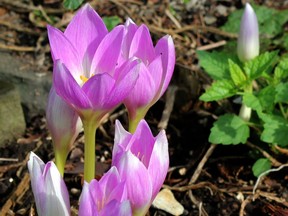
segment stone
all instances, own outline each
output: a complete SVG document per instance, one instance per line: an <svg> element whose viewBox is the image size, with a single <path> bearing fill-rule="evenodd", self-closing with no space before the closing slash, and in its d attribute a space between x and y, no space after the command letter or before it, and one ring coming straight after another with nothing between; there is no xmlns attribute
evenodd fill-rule
<svg viewBox="0 0 288 216"><path fill-rule="evenodd" d="M46 72L47 71L42 72L33 67L25 62L24 58L22 59L18 57L12 56L10 53L0 52L0 80L4 80L8 82L13 84L18 90L20 94L21 102L24 112L25 118L29 121L33 116L41 114L44 115L47 104L48 96L51 87L52 81L52 73Z"/></svg>
<svg viewBox="0 0 288 216"><path fill-rule="evenodd" d="M19 93L17 89L13 84L1 81L0 82L0 147L4 146L4 145L13 140L19 137L24 133L26 126L23 111L21 106L21 102Z"/></svg>

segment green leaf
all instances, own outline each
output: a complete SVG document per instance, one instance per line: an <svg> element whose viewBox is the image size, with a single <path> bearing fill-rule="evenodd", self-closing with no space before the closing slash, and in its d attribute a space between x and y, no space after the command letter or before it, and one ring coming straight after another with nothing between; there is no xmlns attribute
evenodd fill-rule
<svg viewBox="0 0 288 216"><path fill-rule="evenodd" d="M257 160L254 164L252 168L253 173L255 177L259 177L262 173L270 169L271 167L271 162L266 158L261 158Z"/></svg>
<svg viewBox="0 0 288 216"><path fill-rule="evenodd" d="M64 0L64 3L63 4L66 9L73 10L77 9L84 1L85 0Z"/></svg>
<svg viewBox="0 0 288 216"><path fill-rule="evenodd" d="M246 77L241 68L235 63L230 59L228 59L229 67L230 74L233 81L236 86L240 86L244 84L242 83L245 83L246 79Z"/></svg>
<svg viewBox="0 0 288 216"><path fill-rule="evenodd" d="M287 137L288 131L288 125L286 120L280 116L265 114L264 115L263 113L258 116L264 121L264 126L263 124L264 129L261 135L261 140L265 142L279 145L283 147L284 147L288 146L288 141Z"/></svg>
<svg viewBox="0 0 288 216"><path fill-rule="evenodd" d="M212 52L202 51L196 51L197 55L200 62L200 66L204 68L205 72L213 79L215 80L226 79L230 79L228 60L232 56L222 52L215 52L217 51Z"/></svg>
<svg viewBox="0 0 288 216"><path fill-rule="evenodd" d="M105 24L109 32L110 31L114 28L114 27L120 23L121 23L121 19L117 16L106 16L108 17L103 17L103 21Z"/></svg>
<svg viewBox="0 0 288 216"><path fill-rule="evenodd" d="M274 108L275 102L274 104L276 92L274 86L271 86L271 85L262 89L258 92L257 97L259 100L263 111L272 112Z"/></svg>
<svg viewBox="0 0 288 216"><path fill-rule="evenodd" d="M288 76L288 59L286 58L285 58L280 61L275 69L274 74L274 78L276 82L280 82L282 80L287 78ZM288 39L288 34L287 37Z"/></svg>
<svg viewBox="0 0 288 216"><path fill-rule="evenodd" d="M285 83L279 83L275 88L276 92L275 99L275 103L280 102L288 103L288 84L287 82Z"/></svg>
<svg viewBox="0 0 288 216"><path fill-rule="evenodd" d="M258 20L259 26L259 31L261 35L265 35L270 37L274 37L284 31L282 25L286 23L288 20L288 15L287 10L284 10L280 11L270 8L263 6L253 5L253 8L256 14ZM225 31L234 33L238 33L240 29L240 24L242 15L244 10L242 8L241 10L237 10L230 14L227 21L224 26L220 27Z"/></svg>
<svg viewBox="0 0 288 216"><path fill-rule="evenodd" d="M226 114L224 115L219 117L217 121L213 124L209 138L209 142L217 144L222 144L226 145L235 144L246 143L247 139L249 136L249 127L246 122L239 117L233 114Z"/></svg>
<svg viewBox="0 0 288 216"><path fill-rule="evenodd" d="M258 98L252 93L244 93L243 98L243 103L247 106L254 110L258 111L262 111L262 107L260 102Z"/></svg>
<svg viewBox="0 0 288 216"><path fill-rule="evenodd" d="M215 101L230 97L236 94L237 90L235 86L232 81L228 80L219 80L214 82L213 82L210 88L207 89L205 93L201 95L200 99L204 101Z"/></svg>
<svg viewBox="0 0 288 216"><path fill-rule="evenodd" d="M252 80L253 80L263 75L275 62L277 58L278 52L279 51L274 51L272 52L265 52L265 53L258 56L252 60L245 63L244 68L246 75Z"/></svg>

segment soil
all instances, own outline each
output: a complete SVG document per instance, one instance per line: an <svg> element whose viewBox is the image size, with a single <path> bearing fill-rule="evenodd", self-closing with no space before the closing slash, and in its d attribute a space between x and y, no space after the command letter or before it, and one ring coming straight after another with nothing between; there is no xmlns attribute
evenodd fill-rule
<svg viewBox="0 0 288 216"><path fill-rule="evenodd" d="M190 1L190 6L179 0L118 1L114 0L89 2L101 16L118 16L124 21L129 15L137 24L145 23L150 29L154 41L168 33L172 35L176 46L177 63L172 81L165 95L149 110L146 118L155 136L161 128L165 128L169 142L170 168L163 187L171 190L177 200L185 209L183 215L208 215L212 216L245 215L253 216L268 215L283 216L288 214L288 174L285 168L264 177L253 194L253 188L258 180L253 175L251 168L258 155L265 151L283 163L287 160L284 156L273 155L270 149L262 146L248 145L225 146L208 143L210 129L217 116L229 112L238 113L239 107L228 100L221 103L205 103L199 100L199 96L204 92L204 88L212 82L200 67L195 52L198 49L212 50L221 47L217 42L235 40L235 35L223 31L218 28L225 23L230 12L243 7L244 1L225 0L221 1L211 0ZM74 13L63 9L60 0L22 0L16 1L0 0L0 49L4 52L8 52L16 58L26 59L30 66L51 74L52 65L45 26L51 17L56 21L56 26L64 29ZM27 121L26 133L13 142L0 149L0 215L37 215L27 167L27 162L30 150L34 152L45 162L54 158L51 142L51 138L47 130L44 114L40 113ZM123 125L127 126L127 113L122 105L103 123L97 132L97 142L96 149L97 161L96 174L98 179L109 169L111 162L111 152L113 145L115 119L119 119ZM71 149L65 170L64 179L69 190L72 209L72 215L77 215L78 201L83 181L83 131ZM285 9L284 1L271 1L259 0L254 3L280 9ZM147 215L171 215L164 211L152 207ZM36 9L44 12L42 17L34 17ZM164 114L164 110L169 113L168 117ZM193 24L193 28L184 28Z"/></svg>

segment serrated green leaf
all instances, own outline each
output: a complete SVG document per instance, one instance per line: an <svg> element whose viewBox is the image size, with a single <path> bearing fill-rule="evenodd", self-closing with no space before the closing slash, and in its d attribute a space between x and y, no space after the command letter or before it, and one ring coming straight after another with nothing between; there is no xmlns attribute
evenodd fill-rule
<svg viewBox="0 0 288 216"><path fill-rule="evenodd" d="M275 82L280 82L282 80L287 78L288 76L288 59L286 58L282 60L278 63L278 64L276 68L275 67L274 76ZM288 34L287 37L288 39Z"/></svg>
<svg viewBox="0 0 288 216"><path fill-rule="evenodd" d="M210 88L207 89L205 93L201 95L200 99L204 101L215 101L230 97L231 96L233 96L237 91L236 87L235 86L232 81L228 80L219 80L214 82L213 82Z"/></svg>
<svg viewBox="0 0 288 216"><path fill-rule="evenodd" d="M66 9L73 10L77 9L84 1L85 0L64 0L63 4Z"/></svg>
<svg viewBox="0 0 288 216"><path fill-rule="evenodd" d="M197 55L200 62L200 66L204 68L205 71L212 79L217 80L226 79L230 79L229 69L228 60L232 56L222 52L218 52L214 51L215 52L200 51L196 51Z"/></svg>
<svg viewBox="0 0 288 216"><path fill-rule="evenodd" d="M245 63L244 68L247 77L253 80L263 75L268 69L272 67L276 60L277 59L278 51L275 51L271 52L266 52L258 56L252 60Z"/></svg>
<svg viewBox="0 0 288 216"><path fill-rule="evenodd" d="M241 68L235 63L230 59L228 59L229 69L230 75L233 81L236 86L240 86L244 84L242 83L245 83L246 79L246 77Z"/></svg>
<svg viewBox="0 0 288 216"><path fill-rule="evenodd" d="M262 111L262 107L260 102L258 98L252 93L244 93L243 98L243 103L247 106L254 110L258 111Z"/></svg>
<svg viewBox="0 0 288 216"><path fill-rule="evenodd" d="M120 23L121 23L121 19L117 16L105 16L107 17L103 17L103 21L105 24L109 32L110 31L114 28L114 27Z"/></svg>
<svg viewBox="0 0 288 216"><path fill-rule="evenodd" d="M288 103L288 84L287 82L285 83L279 83L275 88L276 92L275 99L275 103L280 102Z"/></svg>
<svg viewBox="0 0 288 216"><path fill-rule="evenodd" d="M209 138L209 142L217 144L222 144L227 145L234 144L246 143L247 139L249 136L249 127L246 122L239 117L235 115L231 114L226 114L224 115L219 117L216 122L214 122Z"/></svg>
<svg viewBox="0 0 288 216"><path fill-rule="evenodd" d="M274 108L275 102L274 104L276 92L274 86L272 86L270 85L260 90L257 95L256 95L259 100L263 111L272 112L272 111Z"/></svg>
<svg viewBox="0 0 288 216"><path fill-rule="evenodd" d="M261 140L265 142L279 145L283 147L284 147L288 146L288 141L287 137L288 131L288 125L286 120L282 117L274 115L269 114L265 114L261 113L263 114L259 114L259 116L264 123L263 128L264 126L264 129L261 135Z"/></svg>
<svg viewBox="0 0 288 216"><path fill-rule="evenodd" d="M257 160L254 164L252 168L253 173L255 177L259 177L262 173L270 169L271 167L271 162L266 158L261 158Z"/></svg>

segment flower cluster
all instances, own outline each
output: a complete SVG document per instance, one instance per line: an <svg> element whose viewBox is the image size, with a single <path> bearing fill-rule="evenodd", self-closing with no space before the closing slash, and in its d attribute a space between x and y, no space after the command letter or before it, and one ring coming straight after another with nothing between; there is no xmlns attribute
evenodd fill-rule
<svg viewBox="0 0 288 216"><path fill-rule="evenodd" d="M31 175L31 181L37 209L39 215L70 215L69 195L63 179L64 168L69 150L83 127L85 136L84 160L84 183L79 203L79 215L87 216L94 215L121 215L125 216L134 215L145 215L164 182L169 165L168 143L164 130L154 137L144 118L149 109L164 93L167 88L173 73L175 62L175 49L171 36L163 36L154 47L148 28L144 25L138 26L129 18L124 25L119 25L109 32L101 18L90 5L86 4L77 13L64 32L51 26L47 26L53 62L53 85L50 91L46 115L48 128L51 134L55 155L55 165L52 161L44 164L40 158L31 152L28 168ZM103 117L122 103L127 107L129 119L129 132L124 129L119 121L116 121L115 139L112 158L112 167L99 181L95 180L95 135Z"/></svg>

